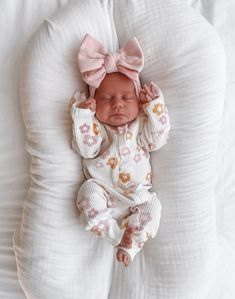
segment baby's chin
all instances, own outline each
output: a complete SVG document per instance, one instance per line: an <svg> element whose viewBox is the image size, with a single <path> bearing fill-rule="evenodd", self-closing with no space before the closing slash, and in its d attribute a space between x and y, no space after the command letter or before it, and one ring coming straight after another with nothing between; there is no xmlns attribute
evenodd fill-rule
<svg viewBox="0 0 235 299"><path fill-rule="evenodd" d="M115 127L123 126L130 123L131 122L125 122L111 121L113 122L109 121L105 121L107 122L100 122L102 123L110 126Z"/></svg>

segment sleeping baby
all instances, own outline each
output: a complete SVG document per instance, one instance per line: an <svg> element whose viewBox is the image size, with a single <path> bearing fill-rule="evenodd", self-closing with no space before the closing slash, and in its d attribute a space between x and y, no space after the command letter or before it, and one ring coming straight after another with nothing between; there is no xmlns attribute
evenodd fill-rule
<svg viewBox="0 0 235 299"><path fill-rule="evenodd" d="M132 262L135 256L142 248L147 240L156 236L159 225L161 213L161 204L155 193L150 191L152 175L150 161L150 152L160 149L167 141L170 128L169 117L163 96L160 90L153 82L149 85L140 86L139 73L143 67L144 55L137 38L132 38L116 53L110 53L95 39L87 33L79 48L78 61L83 80L89 85L90 97L86 98L85 93L76 92L71 101L71 113L73 121L73 133L72 148L83 157L83 169L86 179L79 190L77 200L77 205L80 212L80 220L85 229L107 239L117 249L116 256L117 260L127 266Z"/></svg>

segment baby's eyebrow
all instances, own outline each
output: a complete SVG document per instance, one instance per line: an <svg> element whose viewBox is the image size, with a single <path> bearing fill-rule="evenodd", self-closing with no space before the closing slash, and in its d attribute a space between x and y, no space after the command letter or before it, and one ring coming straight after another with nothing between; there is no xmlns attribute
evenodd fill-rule
<svg viewBox="0 0 235 299"><path fill-rule="evenodd" d="M104 93L106 94L101 94L102 97L112 97L112 95L110 94Z"/></svg>

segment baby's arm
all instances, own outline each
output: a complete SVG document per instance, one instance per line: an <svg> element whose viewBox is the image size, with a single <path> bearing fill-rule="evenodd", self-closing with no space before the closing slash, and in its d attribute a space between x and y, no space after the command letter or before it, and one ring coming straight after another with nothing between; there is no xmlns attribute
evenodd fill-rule
<svg viewBox="0 0 235 299"><path fill-rule="evenodd" d="M150 151L154 151L159 149L167 143L170 128L170 124L168 112L164 99L163 95L160 89L152 82L149 88L146 84L142 90L141 88L141 93L140 98L142 103L142 107L144 111L147 116L143 125L142 131L139 136L138 140L140 144Z"/></svg>
<svg viewBox="0 0 235 299"><path fill-rule="evenodd" d="M81 95L81 101L74 99L71 104L71 114L73 121L73 134L72 147L84 158L93 158L99 153L103 139L101 135L101 125L95 117L95 100L90 98L84 100L84 94Z"/></svg>

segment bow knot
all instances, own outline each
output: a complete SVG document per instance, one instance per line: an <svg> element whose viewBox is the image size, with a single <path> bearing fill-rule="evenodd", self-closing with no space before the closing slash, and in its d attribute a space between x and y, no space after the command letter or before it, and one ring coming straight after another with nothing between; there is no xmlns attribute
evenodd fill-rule
<svg viewBox="0 0 235 299"><path fill-rule="evenodd" d="M128 77L134 82L135 88L138 94L140 90L139 73L143 67L144 61L144 57L143 52L140 45L138 41L135 37L128 41L124 46L119 49L118 53L110 53L94 38L90 34L86 34L81 44L78 55L78 61L83 80L88 84L94 93L95 88L98 88L107 73L120 72Z"/></svg>
<svg viewBox="0 0 235 299"><path fill-rule="evenodd" d="M114 54L109 53L107 54L106 55L104 59L104 66L107 73L118 72L117 63L118 60L120 55L118 53Z"/></svg>

